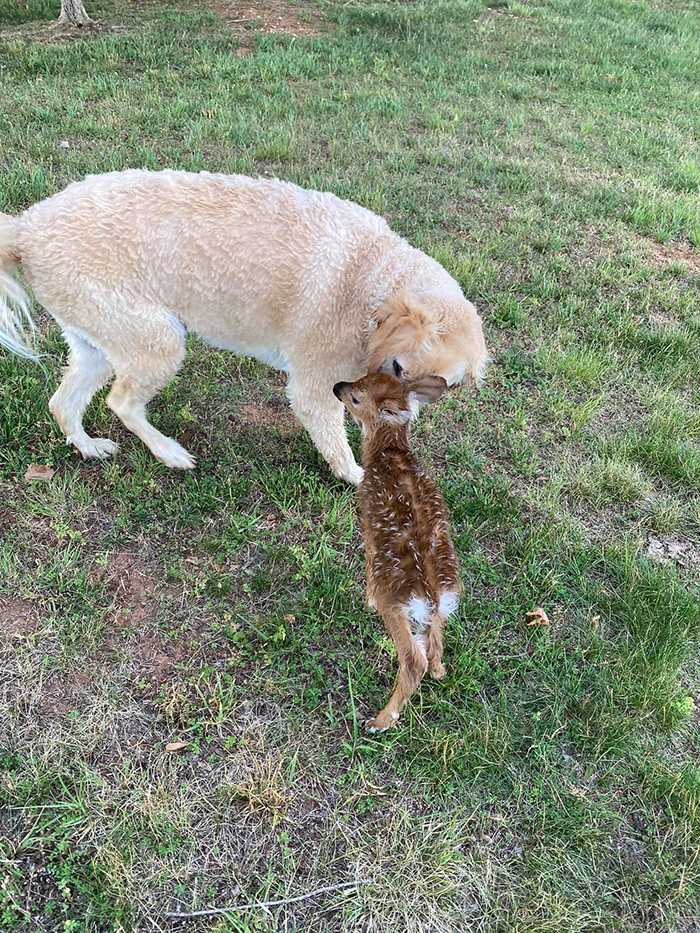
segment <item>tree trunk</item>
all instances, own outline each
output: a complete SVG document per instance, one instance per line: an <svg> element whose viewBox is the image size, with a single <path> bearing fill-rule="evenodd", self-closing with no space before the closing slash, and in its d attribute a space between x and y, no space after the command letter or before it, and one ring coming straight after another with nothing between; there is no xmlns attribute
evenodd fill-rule
<svg viewBox="0 0 700 933"><path fill-rule="evenodd" d="M71 24L80 26L88 24L93 22L85 10L82 0L61 0L61 14L58 21L59 24Z"/></svg>

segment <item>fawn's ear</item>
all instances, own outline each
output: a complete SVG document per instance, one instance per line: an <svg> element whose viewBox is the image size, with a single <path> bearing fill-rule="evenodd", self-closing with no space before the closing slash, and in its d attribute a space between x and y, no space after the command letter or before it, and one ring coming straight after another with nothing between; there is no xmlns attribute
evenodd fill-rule
<svg viewBox="0 0 700 933"><path fill-rule="evenodd" d="M438 376L422 375L405 383L405 387L408 392L409 400L420 404L426 404L434 402L440 398L447 388L447 384L444 378Z"/></svg>
<svg viewBox="0 0 700 933"><path fill-rule="evenodd" d="M383 408L380 413L380 420L398 426L406 424L411 418L413 414L411 410L395 409Z"/></svg>

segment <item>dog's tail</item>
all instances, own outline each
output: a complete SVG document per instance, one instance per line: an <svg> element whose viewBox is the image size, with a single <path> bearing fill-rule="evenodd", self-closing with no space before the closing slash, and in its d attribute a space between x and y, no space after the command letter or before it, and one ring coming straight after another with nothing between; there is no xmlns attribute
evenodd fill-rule
<svg viewBox="0 0 700 933"><path fill-rule="evenodd" d="M30 313L30 302L27 293L11 274L10 269L20 261L17 237L17 220L9 215L0 213L0 345L18 355L38 362L39 358L33 347L36 331L36 327Z"/></svg>

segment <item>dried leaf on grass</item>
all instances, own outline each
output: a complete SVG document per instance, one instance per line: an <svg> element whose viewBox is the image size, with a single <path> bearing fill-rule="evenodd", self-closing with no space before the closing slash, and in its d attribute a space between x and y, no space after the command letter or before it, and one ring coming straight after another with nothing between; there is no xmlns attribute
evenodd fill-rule
<svg viewBox="0 0 700 933"><path fill-rule="evenodd" d="M544 609L539 607L526 613L526 617L528 620L527 624L530 626L550 626L551 623Z"/></svg>
<svg viewBox="0 0 700 933"><path fill-rule="evenodd" d="M191 743L183 741L179 741L166 744L165 749L168 752L177 752L182 750L188 747Z"/></svg>
<svg viewBox="0 0 700 933"><path fill-rule="evenodd" d="M48 466L33 463L28 466L24 476L24 480L27 484L32 480L50 481L55 474L55 470Z"/></svg>

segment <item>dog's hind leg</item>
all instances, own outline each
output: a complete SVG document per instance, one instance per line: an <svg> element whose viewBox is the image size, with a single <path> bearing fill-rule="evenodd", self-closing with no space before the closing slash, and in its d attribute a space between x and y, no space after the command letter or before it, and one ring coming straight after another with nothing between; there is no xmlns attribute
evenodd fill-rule
<svg viewBox="0 0 700 933"><path fill-rule="evenodd" d="M69 363L59 387L49 402L49 408L66 438L67 443L76 447L84 458L105 458L117 451L117 445L109 439L90 437L84 430L82 421L84 412L95 393L107 383L113 374L113 369L103 352L89 343L70 327L63 327L64 337L69 347Z"/></svg>
<svg viewBox="0 0 700 933"><path fill-rule="evenodd" d="M196 461L177 441L164 435L151 425L146 414L146 405L175 376L185 356L185 330L175 317L165 310L150 306L139 310L138 317L129 319L129 339L124 349L118 346L110 347L109 351L116 373L116 378L106 402L127 428L141 439L157 459L171 468L193 469Z"/></svg>
<svg viewBox="0 0 700 933"><path fill-rule="evenodd" d="M382 732L397 724L400 713L424 676L428 667L428 660L422 644L413 636L411 622L407 614L398 608L381 608L380 613L397 650L399 669L394 689L388 702L375 718L364 723L370 732Z"/></svg>

